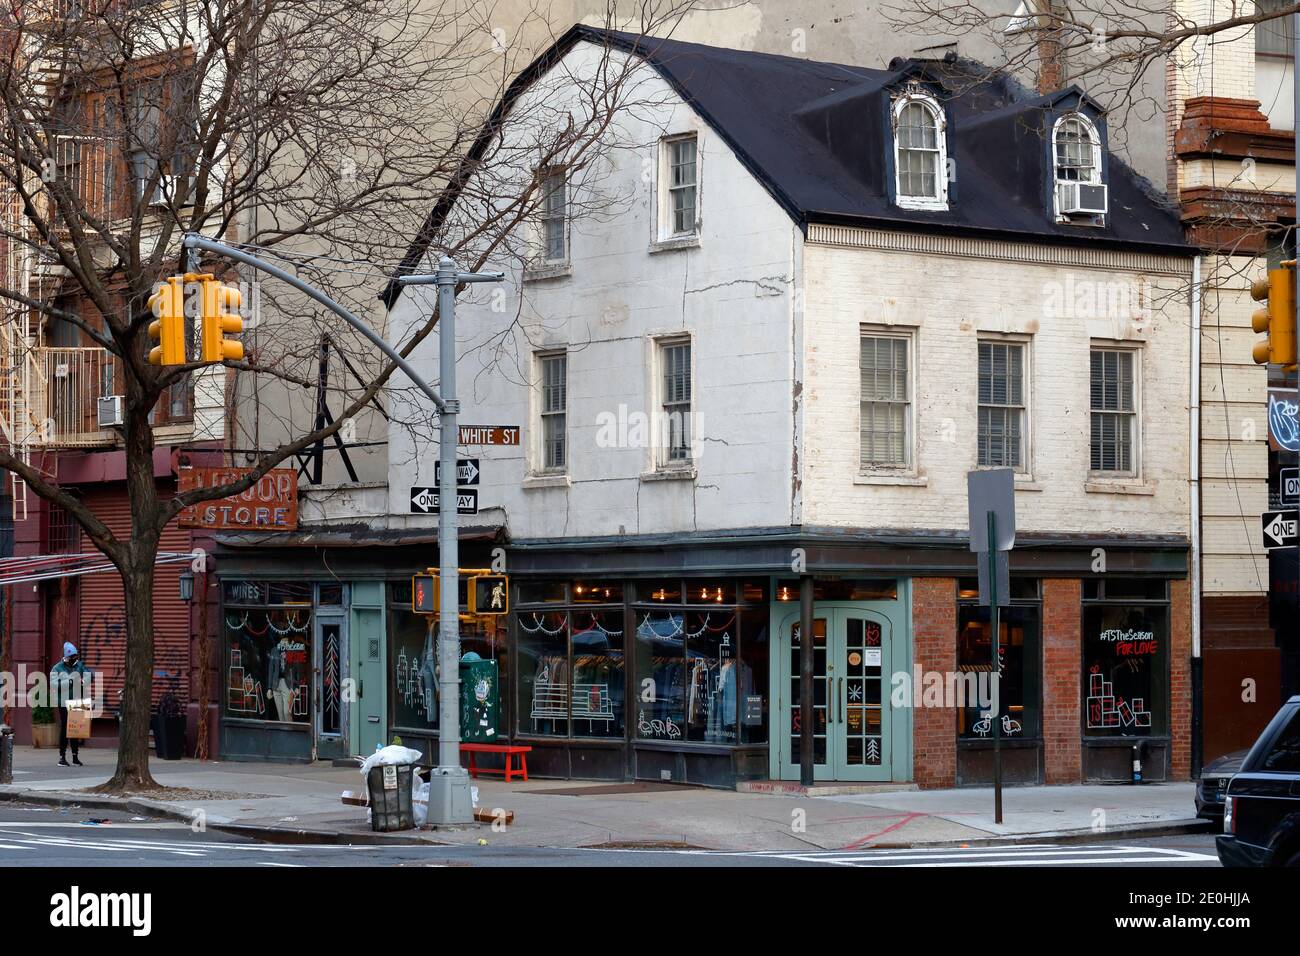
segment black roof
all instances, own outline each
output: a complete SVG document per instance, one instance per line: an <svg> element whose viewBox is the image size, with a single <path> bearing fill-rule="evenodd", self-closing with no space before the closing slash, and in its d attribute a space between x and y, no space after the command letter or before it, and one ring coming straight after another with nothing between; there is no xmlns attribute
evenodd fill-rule
<svg viewBox="0 0 1300 956"><path fill-rule="evenodd" d="M1064 111L1078 110L1091 117L1105 141L1104 110L1075 86L1046 96L1034 95L1010 77L968 60L897 60L881 70L648 37L576 25L517 77L485 126L462 171L467 179L517 96L581 39L641 55L728 145L802 230L812 223L835 223L868 227L1128 248L1190 256L1175 207L1123 161L1102 149L1110 212L1102 226L1056 223L1050 212L1049 143L1051 124ZM921 85L943 104L949 128L947 142L956 167L947 211L900 209L891 198L888 182L892 137L887 137L891 93L909 84ZM460 189L455 179L397 269L397 275L415 269ZM391 284L383 297L391 305L396 290Z"/></svg>

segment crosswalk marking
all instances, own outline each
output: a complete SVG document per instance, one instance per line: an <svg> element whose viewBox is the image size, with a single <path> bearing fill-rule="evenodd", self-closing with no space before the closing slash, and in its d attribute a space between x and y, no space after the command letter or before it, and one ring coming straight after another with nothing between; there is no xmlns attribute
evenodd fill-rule
<svg viewBox="0 0 1300 956"><path fill-rule="evenodd" d="M1026 844L1002 846L913 848L883 850L809 850L745 852L732 851L717 855L745 856L852 867L914 867L933 868L974 866L979 867L1125 865L1138 865L1218 862L1216 856L1173 848L1120 845L1077 845ZM687 853L706 853L710 851L680 851Z"/></svg>

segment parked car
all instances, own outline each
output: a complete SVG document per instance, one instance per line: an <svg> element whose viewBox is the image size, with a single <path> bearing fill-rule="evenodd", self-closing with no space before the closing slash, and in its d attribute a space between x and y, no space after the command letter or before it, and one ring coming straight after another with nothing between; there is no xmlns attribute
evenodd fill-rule
<svg viewBox="0 0 1300 956"><path fill-rule="evenodd" d="M1217 821L1222 819L1224 802L1230 780L1240 769L1249 750L1238 750L1219 757L1204 765L1196 791L1195 802L1197 817Z"/></svg>
<svg viewBox="0 0 1300 956"><path fill-rule="evenodd" d="M1226 866L1277 866L1300 867L1300 694L1285 703L1247 754L1240 770L1229 783L1224 810L1224 832L1215 839L1220 863Z"/></svg>

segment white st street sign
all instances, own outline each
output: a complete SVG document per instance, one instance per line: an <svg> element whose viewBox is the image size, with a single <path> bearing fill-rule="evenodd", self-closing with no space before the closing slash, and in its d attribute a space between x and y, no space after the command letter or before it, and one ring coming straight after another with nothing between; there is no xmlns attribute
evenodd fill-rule
<svg viewBox="0 0 1300 956"><path fill-rule="evenodd" d="M457 460L457 486L478 485L480 476L480 460L476 458ZM441 470L441 462L437 461L435 465L435 487L440 487L442 483Z"/></svg>
<svg viewBox="0 0 1300 956"><path fill-rule="evenodd" d="M1262 513L1261 520L1265 548L1269 550L1296 546L1300 539L1300 511L1293 509L1281 511Z"/></svg>
<svg viewBox="0 0 1300 956"><path fill-rule="evenodd" d="M439 492L437 488L419 487L411 487L410 512L416 514L439 513ZM478 511L478 488L463 488L457 490L457 513L463 515L476 515Z"/></svg>

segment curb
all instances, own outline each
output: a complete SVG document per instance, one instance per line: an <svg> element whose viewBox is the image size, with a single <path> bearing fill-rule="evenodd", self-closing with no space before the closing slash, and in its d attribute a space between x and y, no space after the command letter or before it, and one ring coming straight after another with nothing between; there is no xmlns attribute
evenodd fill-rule
<svg viewBox="0 0 1300 956"><path fill-rule="evenodd" d="M1216 822L1194 817L1186 820L1162 821L1150 824L1133 824L1097 832L1090 830L1061 830L937 842L907 843L877 843L865 845L857 849L898 849L951 848L975 846L1022 845L1048 840L1060 844L1073 844L1180 835L1218 832Z"/></svg>
<svg viewBox="0 0 1300 956"><path fill-rule="evenodd" d="M419 837L389 836L372 832L353 832L279 827L239 823L223 817L215 818L209 816L205 822L206 829L270 843L293 844L443 846L455 845ZM142 798L124 798L53 790L33 791L3 785L0 789L0 802L24 802L63 807L76 807L125 811L140 816L166 819L192 825L197 812Z"/></svg>
<svg viewBox="0 0 1300 956"><path fill-rule="evenodd" d="M151 800L135 798L122 798L65 791L34 791L7 787L0 787L0 801L36 803L64 807L77 806L95 809L111 809L131 812L137 815L167 819L188 824L194 823L194 811L180 809Z"/></svg>

